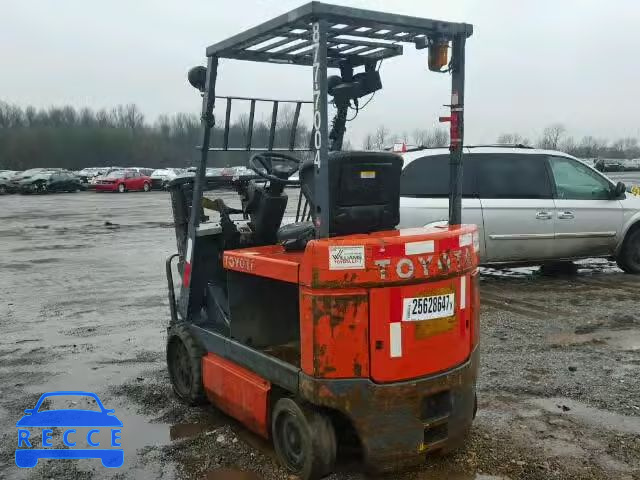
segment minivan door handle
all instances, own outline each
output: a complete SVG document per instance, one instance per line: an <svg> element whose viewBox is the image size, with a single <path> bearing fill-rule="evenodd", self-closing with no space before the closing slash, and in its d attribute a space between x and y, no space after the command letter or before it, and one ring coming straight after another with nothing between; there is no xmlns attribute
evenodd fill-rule
<svg viewBox="0 0 640 480"><path fill-rule="evenodd" d="M546 211L538 211L536 214L536 219L543 220L548 220L552 219L552 216L550 212Z"/></svg>
<svg viewBox="0 0 640 480"><path fill-rule="evenodd" d="M558 218L561 219L574 219L574 213L571 211L563 211L558 213Z"/></svg>

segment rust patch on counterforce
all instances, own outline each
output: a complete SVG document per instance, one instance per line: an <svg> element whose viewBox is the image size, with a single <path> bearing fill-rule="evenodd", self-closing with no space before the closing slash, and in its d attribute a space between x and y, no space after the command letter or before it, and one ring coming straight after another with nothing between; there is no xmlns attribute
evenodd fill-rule
<svg viewBox="0 0 640 480"><path fill-rule="evenodd" d="M319 376L361 377L364 373L368 374L368 366L363 370L363 363L367 360L362 358L363 352L359 341L368 341L368 317L367 313L368 295L362 291L351 295L331 294L314 296L311 303L314 329L313 342L313 364L315 374ZM365 309L361 315L358 314L363 305ZM364 314L367 318L361 319Z"/></svg>
<svg viewBox="0 0 640 480"><path fill-rule="evenodd" d="M315 297L313 301L313 314L314 322L317 326L321 318L328 317L330 325L332 330L343 322L349 307L353 306L354 312L354 317L357 316L358 307L364 302L368 302L368 296L359 293L354 295L326 295Z"/></svg>

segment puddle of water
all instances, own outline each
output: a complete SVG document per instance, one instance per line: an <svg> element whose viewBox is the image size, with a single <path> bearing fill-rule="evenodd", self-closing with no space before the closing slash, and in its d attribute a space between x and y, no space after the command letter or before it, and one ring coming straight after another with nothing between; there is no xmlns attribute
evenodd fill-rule
<svg viewBox="0 0 640 480"><path fill-rule="evenodd" d="M245 471L235 469L225 468L217 469L207 472L204 478L207 480L262 480L262 477L257 474L253 472Z"/></svg>
<svg viewBox="0 0 640 480"><path fill-rule="evenodd" d="M578 419L583 422L599 427L624 433L640 435L640 417L627 416L590 407L584 404L568 398L540 398L531 400L532 403L551 413L561 414Z"/></svg>

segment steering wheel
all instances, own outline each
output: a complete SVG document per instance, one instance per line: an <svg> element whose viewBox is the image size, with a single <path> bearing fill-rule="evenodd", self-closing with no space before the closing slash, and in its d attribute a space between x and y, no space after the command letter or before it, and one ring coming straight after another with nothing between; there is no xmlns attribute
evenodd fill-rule
<svg viewBox="0 0 640 480"><path fill-rule="evenodd" d="M279 152L268 151L266 152L258 153L252 156L249 161L249 168L254 171L257 175L270 181L284 185L299 185L301 181L289 179L294 173L298 171L301 163L299 159L293 156ZM272 160L282 161L285 165L274 165Z"/></svg>

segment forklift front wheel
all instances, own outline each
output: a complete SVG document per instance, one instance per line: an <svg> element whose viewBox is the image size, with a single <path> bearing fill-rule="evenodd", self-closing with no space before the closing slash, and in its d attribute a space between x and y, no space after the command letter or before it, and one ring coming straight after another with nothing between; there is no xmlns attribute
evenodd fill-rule
<svg viewBox="0 0 640 480"><path fill-rule="evenodd" d="M201 403L206 399L202 381L202 357L205 352L184 323L177 323L169 327L167 345L167 363L170 380L175 394L187 404L194 405Z"/></svg>
<svg viewBox="0 0 640 480"><path fill-rule="evenodd" d="M336 457L337 444L335 431L330 418L326 415L310 407L298 405L295 401L289 398L281 398L276 402L272 414L272 437L275 450L282 464L292 473L298 476L303 480L316 480L330 474L334 468Z"/></svg>

